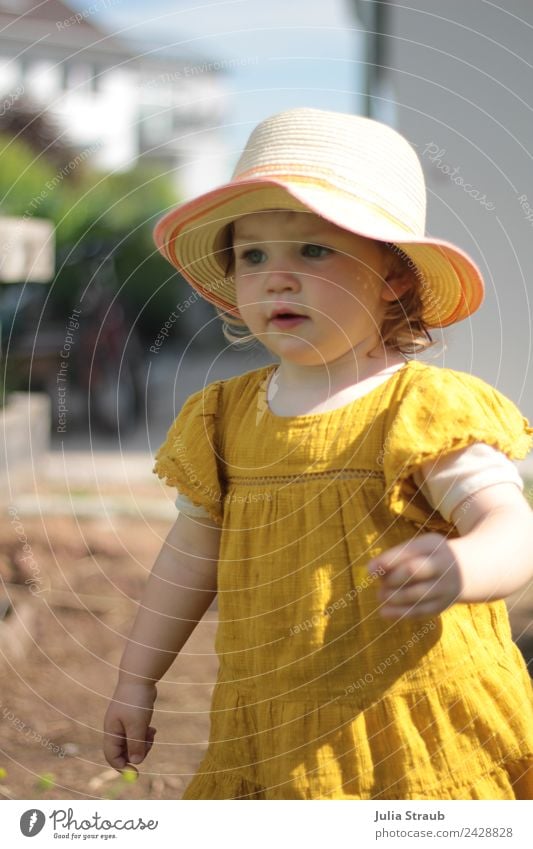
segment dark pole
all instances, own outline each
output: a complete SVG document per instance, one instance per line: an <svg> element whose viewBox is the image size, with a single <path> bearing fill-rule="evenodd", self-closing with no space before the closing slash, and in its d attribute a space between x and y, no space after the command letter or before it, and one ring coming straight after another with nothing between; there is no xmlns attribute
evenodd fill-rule
<svg viewBox="0 0 533 849"><path fill-rule="evenodd" d="M353 0L357 16L366 31L365 38L364 61L364 87L363 91L364 99L363 111L366 116L372 117L374 112L372 97L379 89L379 82L384 72L382 67L385 63L385 37L388 20L388 3L371 0Z"/></svg>

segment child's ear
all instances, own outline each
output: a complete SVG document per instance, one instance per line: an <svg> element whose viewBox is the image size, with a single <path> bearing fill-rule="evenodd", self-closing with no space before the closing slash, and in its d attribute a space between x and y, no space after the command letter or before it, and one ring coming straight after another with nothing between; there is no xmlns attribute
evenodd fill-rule
<svg viewBox="0 0 533 849"><path fill-rule="evenodd" d="M409 272L393 270L385 278L385 283L382 289L381 296L383 300L389 301L393 301L399 298L413 286L412 276Z"/></svg>

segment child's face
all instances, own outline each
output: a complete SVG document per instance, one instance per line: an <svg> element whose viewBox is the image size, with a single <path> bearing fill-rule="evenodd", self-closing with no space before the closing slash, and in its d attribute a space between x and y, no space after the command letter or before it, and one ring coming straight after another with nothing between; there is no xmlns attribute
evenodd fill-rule
<svg viewBox="0 0 533 849"><path fill-rule="evenodd" d="M402 294L409 285L388 275L393 255L380 244L337 227L314 214L302 212L269 211L248 215L234 222L234 261L237 302L241 316L252 333L269 349L281 358L303 365L321 365L335 360L354 349L365 355L380 342L379 333L387 303ZM301 318L277 318L272 314L277 310L289 310Z"/></svg>

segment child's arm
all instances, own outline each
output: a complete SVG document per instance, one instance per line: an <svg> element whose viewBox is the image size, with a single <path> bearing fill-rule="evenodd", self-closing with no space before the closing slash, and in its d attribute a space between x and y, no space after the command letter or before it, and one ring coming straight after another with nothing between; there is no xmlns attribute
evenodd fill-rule
<svg viewBox="0 0 533 849"><path fill-rule="evenodd" d="M168 535L156 560L144 592L134 624L120 664L118 682L104 720L104 753L109 764L119 771L127 762L140 763L151 748L155 729L149 726L157 693L155 684L166 672L216 595L219 546L221 528L208 519L190 518L181 512Z"/></svg>
<svg viewBox="0 0 533 849"><path fill-rule="evenodd" d="M419 616L441 612L455 602L476 603L505 598L533 579L533 512L515 484L502 483L481 490L468 498L454 510L452 519L461 536L450 540L438 533L428 533L383 552L369 564L370 572L381 574L380 601L387 603L380 611L385 617Z"/></svg>

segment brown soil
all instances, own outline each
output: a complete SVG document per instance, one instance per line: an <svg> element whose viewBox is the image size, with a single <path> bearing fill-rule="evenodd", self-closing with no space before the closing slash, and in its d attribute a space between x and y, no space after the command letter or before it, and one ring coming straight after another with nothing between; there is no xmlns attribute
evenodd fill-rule
<svg viewBox="0 0 533 849"><path fill-rule="evenodd" d="M115 683L116 670L143 585L169 527L169 522L125 519L84 519L59 517L21 518L31 549L33 571L21 560L22 548L9 524L0 531L0 574L5 582L4 594L14 605L0 626L0 798L25 799L178 799L200 761L208 734L208 710L217 664L213 648L216 612L209 610L184 649L158 687L158 700L152 723L158 730L153 749L139 768L139 779L130 785L106 763L102 750L102 722ZM37 577L39 594L32 594L23 580Z"/></svg>
<svg viewBox="0 0 533 849"><path fill-rule="evenodd" d="M102 721L116 678L116 670L142 588L170 522L109 518L79 520L63 517L21 517L31 549L33 571L23 559L22 545L7 522L0 532L0 575L6 583L4 594L14 607L0 623L0 798L25 799L179 799L202 757L208 734L208 711L217 664L213 646L216 623L216 610L209 611L158 688L159 695L152 723L158 730L154 747L139 769L139 778L131 785L107 766L102 753ZM528 661L533 659L533 587L508 600L515 636ZM33 595L24 583L27 578L37 579L38 594Z"/></svg>

